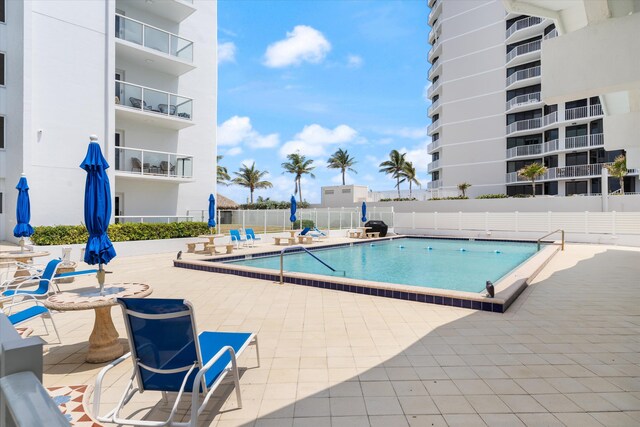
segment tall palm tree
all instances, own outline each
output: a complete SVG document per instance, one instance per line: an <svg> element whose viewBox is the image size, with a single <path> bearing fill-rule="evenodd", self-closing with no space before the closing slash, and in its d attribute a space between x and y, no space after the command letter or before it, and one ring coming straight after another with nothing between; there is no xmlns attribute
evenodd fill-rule
<svg viewBox="0 0 640 427"><path fill-rule="evenodd" d="M626 159L625 155L620 155L615 158L613 163L605 166L611 176L619 178L620 188L620 194L624 196L624 178L628 172L626 165Z"/></svg>
<svg viewBox="0 0 640 427"><path fill-rule="evenodd" d="M412 162L406 161L404 168L402 172L403 180L406 180L409 184L409 198L412 198L412 184L415 184L421 187L421 183L418 181L416 168L414 167Z"/></svg>
<svg viewBox="0 0 640 427"><path fill-rule="evenodd" d="M217 155L217 162L216 160L217 168L217 175L216 173L217 183L220 184L225 185L229 185L229 180L230 182L231 178L226 167L219 164L223 157L222 155Z"/></svg>
<svg viewBox="0 0 640 427"><path fill-rule="evenodd" d="M357 174L357 171L351 167L356 163L354 158L350 156L346 150L339 149L327 160L327 167L331 169L340 169L342 174L342 185L345 185L345 173L347 170Z"/></svg>
<svg viewBox="0 0 640 427"><path fill-rule="evenodd" d="M287 155L288 162L282 163L282 167L284 168L286 173L294 174L295 187L294 192L299 194L299 201L302 202L301 177L304 175L308 175L312 178L316 177L311 171L316 167L311 165L313 164L313 160L309 159L297 152Z"/></svg>
<svg viewBox="0 0 640 427"><path fill-rule="evenodd" d="M537 177L544 175L547 171L549 169L540 163L534 162L522 168L518 171L518 175L531 181L532 185L532 194L535 198L535 181Z"/></svg>
<svg viewBox="0 0 640 427"><path fill-rule="evenodd" d="M253 194L255 189L264 189L272 187L272 183L268 181L263 181L262 178L269 172L257 170L255 167L255 163L254 161L250 168L243 164L238 172L233 173L237 176L232 181L233 183L250 189L250 202L253 203Z"/></svg>
<svg viewBox="0 0 640 427"><path fill-rule="evenodd" d="M465 196L466 198L466 190L472 186L470 183L464 182L459 184L458 184L457 188L461 191L463 199Z"/></svg>
<svg viewBox="0 0 640 427"><path fill-rule="evenodd" d="M395 178L397 182L396 186L398 191L398 198L400 198L400 183L404 181L402 174L405 166L406 161L405 157L406 153L400 154L397 150L393 149L389 154L389 159L379 164L379 172L381 172L392 176L392 178Z"/></svg>

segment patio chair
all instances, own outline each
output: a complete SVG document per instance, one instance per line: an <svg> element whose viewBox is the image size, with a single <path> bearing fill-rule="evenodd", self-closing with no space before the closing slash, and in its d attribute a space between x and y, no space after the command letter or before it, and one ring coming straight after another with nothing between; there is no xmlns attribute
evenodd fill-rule
<svg viewBox="0 0 640 427"><path fill-rule="evenodd" d="M34 299L30 299L17 302L13 302L13 298L3 297L5 298L0 298L0 312L6 315L11 324L15 327L25 322L38 318L42 320L47 335L51 334L44 320L45 318L49 319L52 325L59 343L61 343L61 340L52 316L51 313L41 302ZM15 313L12 308L25 305L26 304L32 304L31 306ZM12 301L9 303L4 303L7 302Z"/></svg>
<svg viewBox="0 0 640 427"><path fill-rule="evenodd" d="M131 172L142 172L149 173L149 163L146 163L142 164L139 158L135 157L131 157Z"/></svg>
<svg viewBox="0 0 640 427"><path fill-rule="evenodd" d="M257 337L254 333L214 332L197 332L193 308L190 302L181 299L119 298L118 302L122 308L131 352L104 367L97 377L93 399L93 415L98 421L120 424L146 426L195 426L211 395L228 374L232 374L239 407L242 407L238 370L236 358L250 345L255 345L259 367L259 355ZM121 418L120 411L138 391L160 391L167 403L167 393L178 393L166 421L137 420ZM101 396L103 380L107 372L128 358L133 363L133 372L122 396L116 406L104 415L100 415ZM190 421L178 422L181 416L176 414L183 393L191 393Z"/></svg>
<svg viewBox="0 0 640 427"><path fill-rule="evenodd" d="M230 232L231 243L235 242L236 244L236 249L240 249L240 243L242 243L245 247L249 242L246 237L241 236L240 231L236 229L231 229Z"/></svg>
<svg viewBox="0 0 640 427"><path fill-rule="evenodd" d="M67 278L84 275L97 273L96 269L78 271L60 274L56 274L58 267L61 263L62 259L52 259L46 266L44 270L41 274L38 273L26 278L16 278L12 281L6 283L1 291L1 296L14 296L18 295L25 296L30 296L34 298L39 298L48 297L53 290L53 284L59 293L59 289L55 279L62 278ZM34 285L37 281L38 287L34 290L27 290L22 287Z"/></svg>
<svg viewBox="0 0 640 427"><path fill-rule="evenodd" d="M252 247L257 241L261 241L262 239L256 235L253 229L252 228L249 228L245 229L245 234L248 241L252 242Z"/></svg>
<svg viewBox="0 0 640 427"><path fill-rule="evenodd" d="M161 175L167 175L174 176L175 174L175 165L169 163L169 162L165 161L161 161L159 165Z"/></svg>
<svg viewBox="0 0 640 427"><path fill-rule="evenodd" d="M158 104L158 108L160 112L164 114L175 115L176 113L176 106L174 105L160 104Z"/></svg>
<svg viewBox="0 0 640 427"><path fill-rule="evenodd" d="M132 107L137 109L141 109L148 110L146 111L152 110L152 106L148 105L147 105L146 101L142 101L141 99L133 97L129 97L129 100Z"/></svg>

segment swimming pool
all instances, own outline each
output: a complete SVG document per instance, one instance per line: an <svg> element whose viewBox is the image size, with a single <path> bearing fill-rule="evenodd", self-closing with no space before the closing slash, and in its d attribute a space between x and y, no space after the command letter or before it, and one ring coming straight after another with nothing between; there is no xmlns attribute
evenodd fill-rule
<svg viewBox="0 0 640 427"><path fill-rule="evenodd" d="M414 238L399 238L394 240L377 241L373 243L314 250L313 254L338 271L334 273L305 252L287 253L284 258L284 267L286 271L408 285L412 286L470 292L484 292L486 280L496 282L535 254L537 250L535 243L520 242L459 240ZM228 261L224 264L232 264L280 271L280 255Z"/></svg>

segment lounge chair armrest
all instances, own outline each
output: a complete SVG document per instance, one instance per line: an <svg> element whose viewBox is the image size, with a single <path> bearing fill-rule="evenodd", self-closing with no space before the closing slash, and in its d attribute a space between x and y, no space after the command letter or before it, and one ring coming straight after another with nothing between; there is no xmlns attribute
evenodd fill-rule
<svg viewBox="0 0 640 427"><path fill-rule="evenodd" d="M38 282L43 281L47 282L49 286L51 284L51 280L50 279L42 278L38 278L35 280L29 281L25 281L18 284L14 290L14 295L17 295L20 288L24 285L34 285L36 281Z"/></svg>
<svg viewBox="0 0 640 427"><path fill-rule="evenodd" d="M93 399L93 417L98 420L100 405L101 391L102 383L104 378L108 372L110 370L121 363L127 359L131 357L131 352L129 352L112 362L107 365L101 370L96 378Z"/></svg>
<svg viewBox="0 0 640 427"><path fill-rule="evenodd" d="M224 346L199 370L193 382L191 410L192 408L191 421L197 419L196 414L192 412L196 410L199 414L199 391L203 377L219 358L223 356L227 352L229 352L233 369L237 372L237 365L235 351L231 346ZM205 399L205 403L207 401L210 394L213 390L213 388Z"/></svg>

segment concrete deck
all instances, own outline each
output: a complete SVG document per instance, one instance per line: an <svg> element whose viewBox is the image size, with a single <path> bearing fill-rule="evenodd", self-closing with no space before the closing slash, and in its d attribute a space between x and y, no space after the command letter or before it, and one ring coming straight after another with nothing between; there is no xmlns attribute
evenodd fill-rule
<svg viewBox="0 0 640 427"><path fill-rule="evenodd" d="M221 387L201 418L201 425L212 426L510 426L640 426L640 248L568 244L566 251L557 254L504 315L285 284L281 286L266 281L173 268L173 254L115 259L107 268L115 273L107 277L107 281L141 281L153 285L153 297L185 298L194 303L199 330L248 331L258 332L263 366L255 368L255 353L250 348L239 361L244 370L241 379L244 407L238 411L232 386ZM83 364L93 311L54 313L64 344L50 346L45 358L45 386L92 384L102 365ZM146 393L127 407L138 416L157 420L168 412L157 393ZM103 397L114 405L127 381L131 366L125 362L108 377L109 388ZM119 308L113 308L113 317L122 337L125 333ZM96 279L83 278L68 287L91 283Z"/></svg>

